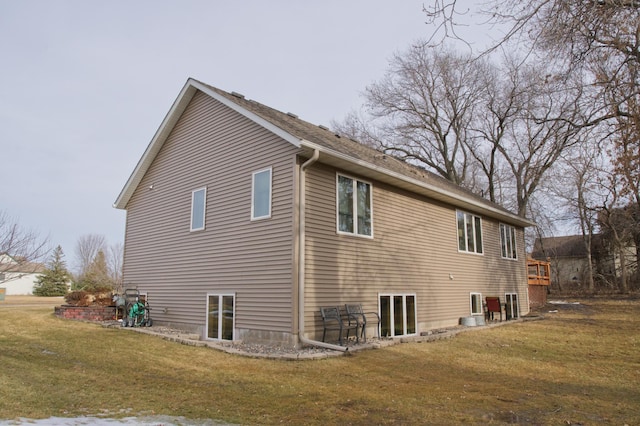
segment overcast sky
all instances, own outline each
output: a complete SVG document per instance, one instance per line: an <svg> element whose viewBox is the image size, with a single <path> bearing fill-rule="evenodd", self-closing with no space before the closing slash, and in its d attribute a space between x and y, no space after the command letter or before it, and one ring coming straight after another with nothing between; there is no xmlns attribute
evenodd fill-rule
<svg viewBox="0 0 640 426"><path fill-rule="evenodd" d="M73 266L78 238L87 234L103 234L111 245L124 240L125 212L111 207L187 78L192 77L224 90L240 92L249 98L286 112L293 112L311 123L329 125L361 105L363 88L382 77L393 54L430 35L433 29L424 23L423 0L230 1L92 0L0 0L0 172L1 184L0 209L24 227L49 238L50 246L62 245L68 263Z"/></svg>

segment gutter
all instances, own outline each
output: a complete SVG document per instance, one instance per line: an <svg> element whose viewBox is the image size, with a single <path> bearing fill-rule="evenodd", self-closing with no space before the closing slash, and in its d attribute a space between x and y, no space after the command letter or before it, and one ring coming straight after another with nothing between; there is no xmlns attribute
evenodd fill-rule
<svg viewBox="0 0 640 426"><path fill-rule="evenodd" d="M319 149L314 149L313 156L301 165L299 179L299 229L298 233L299 243L298 266L298 338L301 343L313 346L321 347L338 351L347 352L349 348L341 346L309 339L304 336L304 319L305 281L305 256L306 224L305 214L306 206L306 169L318 160L320 153Z"/></svg>
<svg viewBox="0 0 640 426"><path fill-rule="evenodd" d="M450 191L445 188L438 187L424 181L412 178L408 176L334 150L303 139L302 145L307 148L317 150L321 149L324 155L333 158L368 169L375 174L386 176L396 181L400 181L415 187L420 188L432 194L430 195L413 189L413 192L419 193L448 203L454 206L460 206L461 203L472 207L482 214L518 225L524 227L537 225L534 222L516 215L508 211L504 211L475 199L459 194ZM433 193L442 196L442 198L434 197ZM378 176L377 179L385 182L385 179ZM391 184L401 187L396 183L391 182Z"/></svg>

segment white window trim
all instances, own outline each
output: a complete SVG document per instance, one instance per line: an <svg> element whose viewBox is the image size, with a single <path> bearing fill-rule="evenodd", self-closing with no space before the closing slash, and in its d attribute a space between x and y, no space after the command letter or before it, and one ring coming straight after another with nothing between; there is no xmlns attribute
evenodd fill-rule
<svg viewBox="0 0 640 426"><path fill-rule="evenodd" d="M482 293L476 292L471 292L470 295L470 301L469 299L470 307L470 311L471 315L482 315L484 312L483 308L483 304ZM475 295L479 298L479 302L478 306L479 306L481 311L479 312L474 312L473 309L473 299Z"/></svg>
<svg viewBox="0 0 640 426"><path fill-rule="evenodd" d="M389 296L391 300L390 307L390 318L394 318L394 310L393 297L398 296L403 296L403 311L406 313L403 316L403 330L407 330L407 307L406 300L407 296L412 296L414 299L414 309L415 329L416 327L415 333L405 334L400 335L396 336L395 333L394 327L391 327L392 337L402 337L415 336L419 334L418 309L418 303L416 293L378 293L378 312L381 318L382 317L381 306L380 301L381 297Z"/></svg>
<svg viewBox="0 0 640 426"><path fill-rule="evenodd" d="M336 173L336 228L337 235L345 235L371 239L373 239L374 233L374 217L373 194L373 185L371 182L361 179L342 173ZM338 182L340 176L353 180L355 187L353 194L354 194L353 201L354 225L354 232L339 231L339 186ZM357 218L358 214L357 207L357 183L360 182L369 185L370 190L369 193L369 197L371 229L371 235L359 234L358 231L358 223Z"/></svg>
<svg viewBox="0 0 640 426"><path fill-rule="evenodd" d="M463 253L467 254L483 256L485 252L484 247L484 242L483 221L482 217L466 211L462 210L456 210L455 219L455 225L456 233L455 231L456 239L456 246L459 253ZM481 252L476 251L469 251L467 246L467 250L461 250L459 245L458 226L458 213L462 213L465 217L465 233L466 231L466 215L468 214L475 218L479 218L480 220L481 245L480 246ZM475 245L477 245L476 236L475 223L474 219L473 224L474 233L473 231ZM466 236L465 239L466 242Z"/></svg>
<svg viewBox="0 0 640 426"><path fill-rule="evenodd" d="M517 300L517 302L515 308L518 314L517 318L520 318L520 313L519 309L520 297L518 293L514 292L506 292L505 294L504 303L503 301L505 308L505 316L507 316L511 315L511 319L513 319L513 312L509 313L507 312L507 308L509 305L508 301L509 297L515 295ZM511 304L512 308L513 310L513 304Z"/></svg>
<svg viewBox="0 0 640 426"><path fill-rule="evenodd" d="M272 212L273 185L273 172L272 167L268 167L263 169L256 171L252 173L251 206L251 220L261 220L271 218ZM255 203L255 179L257 174L265 172L265 171L269 171L269 189L268 212L266 215L256 217L254 213Z"/></svg>
<svg viewBox="0 0 640 426"><path fill-rule="evenodd" d="M514 226L505 224L504 223L500 223L498 228L499 232L500 242L500 253L502 259L511 260L515 261L518 260L517 251L517 237L516 239L517 231ZM513 229L513 240L512 242L514 250L516 254L515 257L503 256L502 252L503 236L503 231L502 233L503 226L505 230Z"/></svg>
<svg viewBox="0 0 640 426"><path fill-rule="evenodd" d="M208 337L209 321L209 298L212 296L217 296L219 305L220 306L222 305L220 303L223 297L228 296L233 297L234 309L233 308L232 342L236 337L236 308L237 300L236 293L232 292L212 292L206 294L206 298L205 327L204 331L205 339L213 341L229 341L221 338L212 338ZM218 336L222 336L222 324L219 320L218 329Z"/></svg>
<svg viewBox="0 0 640 426"><path fill-rule="evenodd" d="M206 226L206 217L207 195L207 186L192 190L191 209L190 230L191 232L204 230ZM204 191L203 208L202 215L203 213L202 227L194 228L194 207L195 194L200 191Z"/></svg>

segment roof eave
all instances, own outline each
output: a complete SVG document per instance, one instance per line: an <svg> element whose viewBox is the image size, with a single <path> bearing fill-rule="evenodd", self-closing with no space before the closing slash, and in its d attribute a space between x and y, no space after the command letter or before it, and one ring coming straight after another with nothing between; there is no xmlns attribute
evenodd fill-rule
<svg viewBox="0 0 640 426"><path fill-rule="evenodd" d="M376 180L426 196L463 209L467 209L508 223L522 227L536 226L534 222L509 212L499 209L474 198L455 193L420 180L416 179L350 156L305 140L302 143L303 147L321 151L320 161L327 162L333 165Z"/></svg>

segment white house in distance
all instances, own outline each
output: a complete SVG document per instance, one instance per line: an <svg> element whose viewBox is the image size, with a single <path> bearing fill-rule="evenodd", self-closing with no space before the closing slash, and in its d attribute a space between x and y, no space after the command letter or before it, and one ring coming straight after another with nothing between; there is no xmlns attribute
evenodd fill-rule
<svg viewBox="0 0 640 426"><path fill-rule="evenodd" d="M44 268L43 264L21 261L5 253L0 255L0 289L5 289L5 295L29 295L33 294L33 288L37 278L42 274Z"/></svg>

